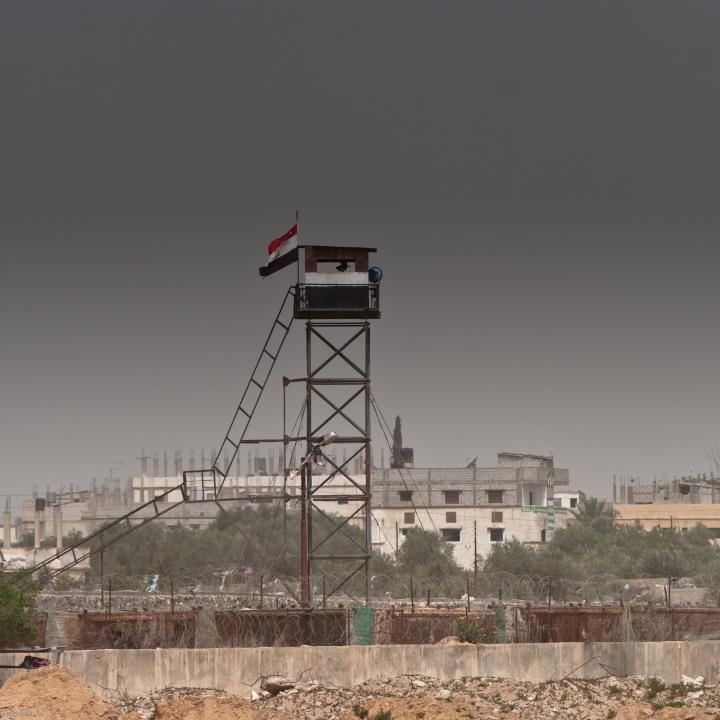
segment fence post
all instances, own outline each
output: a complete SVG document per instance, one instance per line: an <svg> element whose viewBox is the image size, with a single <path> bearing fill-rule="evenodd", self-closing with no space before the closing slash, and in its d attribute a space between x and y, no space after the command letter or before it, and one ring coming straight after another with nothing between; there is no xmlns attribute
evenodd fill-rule
<svg viewBox="0 0 720 720"><path fill-rule="evenodd" d="M429 607L431 606L431 591L429 586L427 589L427 597L426 606Z"/></svg>
<svg viewBox="0 0 720 720"><path fill-rule="evenodd" d="M264 576L262 573L260 576L260 609L263 609L264 599Z"/></svg>
<svg viewBox="0 0 720 720"><path fill-rule="evenodd" d="M411 576L410 579L410 590L411 608L411 612L415 613L414 612L414 593L413 580Z"/></svg>
<svg viewBox="0 0 720 720"><path fill-rule="evenodd" d="M174 615L175 610L174 601L174 584L172 578L170 581L171 604L171 615Z"/></svg>
<svg viewBox="0 0 720 720"><path fill-rule="evenodd" d="M107 613L108 617L109 617L111 613L112 603L112 579L111 576L108 580L108 602Z"/></svg>

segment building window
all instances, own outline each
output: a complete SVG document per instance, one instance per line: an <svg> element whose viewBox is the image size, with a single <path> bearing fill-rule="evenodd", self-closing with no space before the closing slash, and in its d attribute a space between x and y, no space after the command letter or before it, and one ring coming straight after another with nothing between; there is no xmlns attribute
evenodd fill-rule
<svg viewBox="0 0 720 720"><path fill-rule="evenodd" d="M488 503L493 504L501 504L503 501L503 490L488 490L487 493L488 499Z"/></svg>
<svg viewBox="0 0 720 720"><path fill-rule="evenodd" d="M541 542L544 543L546 542L546 531L547 530L543 529L541 531Z"/></svg>
<svg viewBox="0 0 720 720"><path fill-rule="evenodd" d="M456 512L452 511L453 512L446 512L446 522L449 523L456 523L457 521L456 516L457 516Z"/></svg>
<svg viewBox="0 0 720 720"><path fill-rule="evenodd" d="M529 505L532 506L533 504L533 490L529 491Z"/></svg>
<svg viewBox="0 0 720 720"><path fill-rule="evenodd" d="M491 542L503 542L504 538L504 529L500 528L489 528L489 534Z"/></svg>
<svg viewBox="0 0 720 720"><path fill-rule="evenodd" d="M444 500L445 504L460 504L460 490L444 490Z"/></svg>
<svg viewBox="0 0 720 720"><path fill-rule="evenodd" d="M491 522L494 523L502 523L503 521L503 512L499 511L493 511L491 514Z"/></svg>
<svg viewBox="0 0 720 720"><path fill-rule="evenodd" d="M576 508L577 506L577 498L570 498L570 508Z"/></svg>
<svg viewBox="0 0 720 720"><path fill-rule="evenodd" d="M413 512L405 512L404 514L404 518L403 522L406 524L414 524L415 522L415 513Z"/></svg>
<svg viewBox="0 0 720 720"><path fill-rule="evenodd" d="M442 533L443 539L447 542L460 542L460 528L443 528Z"/></svg>
<svg viewBox="0 0 720 720"><path fill-rule="evenodd" d="M410 502L412 501L413 491L409 490L401 490L403 491L399 491L399 497L400 501L406 502Z"/></svg>

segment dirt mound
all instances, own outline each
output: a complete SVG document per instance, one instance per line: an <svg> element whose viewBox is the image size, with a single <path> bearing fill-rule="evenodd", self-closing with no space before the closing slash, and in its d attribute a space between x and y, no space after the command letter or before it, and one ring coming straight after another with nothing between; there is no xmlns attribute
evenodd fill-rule
<svg viewBox="0 0 720 720"><path fill-rule="evenodd" d="M463 699L451 699L445 700L410 698L382 698L359 703L340 716L341 720L356 720L360 717L365 717L371 720L377 717L387 717L393 720L417 720L421 718L428 720L463 720L478 717L477 710L474 706ZM503 720L519 720L518 716L513 714L503 714Z"/></svg>
<svg viewBox="0 0 720 720"><path fill-rule="evenodd" d="M633 703L619 709L614 720L645 720L645 718L651 717L655 720L715 720L716 714L709 714L697 708L679 707L665 707L654 710L651 704L647 703Z"/></svg>
<svg viewBox="0 0 720 720"><path fill-rule="evenodd" d="M13 675L0 690L0 717L10 711L16 713L33 714L38 717L58 720L139 720L136 714L123 714L97 696L91 688L65 668L57 666L30 670L22 670Z"/></svg>
<svg viewBox="0 0 720 720"><path fill-rule="evenodd" d="M254 707L250 701L231 696L223 697L187 697L166 701L162 701L157 704L153 720L291 720L289 716L284 715Z"/></svg>

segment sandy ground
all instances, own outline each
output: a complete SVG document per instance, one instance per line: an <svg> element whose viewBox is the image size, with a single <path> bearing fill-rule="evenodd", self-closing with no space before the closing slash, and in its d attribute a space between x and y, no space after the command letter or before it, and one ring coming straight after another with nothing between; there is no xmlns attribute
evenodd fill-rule
<svg viewBox="0 0 720 720"><path fill-rule="evenodd" d="M262 693L253 701L215 691L169 688L153 695L111 704L101 699L88 685L64 668L55 666L16 673L0 691L0 717L32 717L53 720L458 720L556 720L563 718L576 720L720 720L720 690L703 682L667 686L660 678L606 678L594 681L568 680L539 684L521 683L489 678L466 678L445 682L426 677L408 676L374 680L350 689L331 687L310 680L273 697Z"/></svg>

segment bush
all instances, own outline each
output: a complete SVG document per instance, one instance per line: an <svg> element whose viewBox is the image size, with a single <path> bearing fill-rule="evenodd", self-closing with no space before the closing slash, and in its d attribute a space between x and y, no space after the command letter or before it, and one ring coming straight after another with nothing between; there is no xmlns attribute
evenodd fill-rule
<svg viewBox="0 0 720 720"><path fill-rule="evenodd" d="M0 574L0 648L11 648L31 644L35 639L36 635L35 616L35 599L39 586L34 582L23 572L9 574Z"/></svg>

